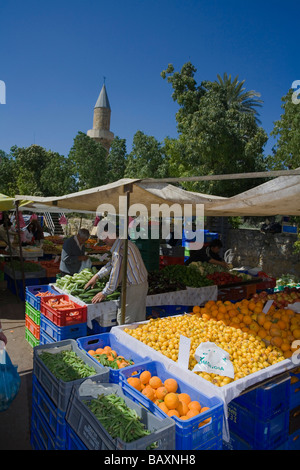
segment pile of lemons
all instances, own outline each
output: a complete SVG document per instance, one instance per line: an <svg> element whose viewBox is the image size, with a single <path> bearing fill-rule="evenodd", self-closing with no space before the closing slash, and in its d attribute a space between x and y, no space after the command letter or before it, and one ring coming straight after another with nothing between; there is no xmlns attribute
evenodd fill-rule
<svg viewBox="0 0 300 470"><path fill-rule="evenodd" d="M189 369L192 371L197 362L194 356L197 348L202 342L212 342L229 353L229 356L234 368L234 378L198 371L195 373L217 386L223 386L241 378L275 364L285 359L281 350L275 346L271 345L266 345L264 341L259 337L231 326L225 325L222 321L210 320L205 320L195 315L181 315L171 317L152 319L148 322L140 325L135 328L125 328L124 331L131 336L176 362L178 358L180 336L182 335L190 338L191 342L189 365Z"/></svg>

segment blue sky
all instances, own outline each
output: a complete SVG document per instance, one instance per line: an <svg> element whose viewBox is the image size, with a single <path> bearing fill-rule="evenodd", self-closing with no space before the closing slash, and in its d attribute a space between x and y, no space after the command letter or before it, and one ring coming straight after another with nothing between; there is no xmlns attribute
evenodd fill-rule
<svg viewBox="0 0 300 470"><path fill-rule="evenodd" d="M178 106L173 102L171 85L161 78L160 73L171 62L177 71L189 60L197 68L196 79L199 85L202 80L215 80L217 75L225 72L246 81L247 90L253 89L261 93L264 104L260 111L261 124L269 135L281 113L281 99L288 91L294 80L300 79L299 28L300 7L298 1L259 0L246 1L228 0L50 0L0 0L0 79L6 83L6 105L0 104L0 149L8 152L12 145L26 147L34 143L67 156L78 131L86 132L92 127L94 106L101 89L104 75L111 108L111 132L127 141L127 151L131 150L133 136L139 130L161 141L167 136L177 137L175 114ZM270 140L265 149L266 154L270 153L273 142Z"/></svg>

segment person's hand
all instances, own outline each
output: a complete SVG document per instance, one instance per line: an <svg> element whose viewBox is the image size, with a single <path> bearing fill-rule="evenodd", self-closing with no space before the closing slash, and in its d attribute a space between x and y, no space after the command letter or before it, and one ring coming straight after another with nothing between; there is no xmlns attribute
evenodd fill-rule
<svg viewBox="0 0 300 470"><path fill-rule="evenodd" d="M98 303L104 300L107 297L101 292L100 292L94 296L92 300L92 302L93 304Z"/></svg>
<svg viewBox="0 0 300 470"><path fill-rule="evenodd" d="M94 287L95 283L96 283L98 278L97 274L91 278L84 287L85 290L90 286Z"/></svg>

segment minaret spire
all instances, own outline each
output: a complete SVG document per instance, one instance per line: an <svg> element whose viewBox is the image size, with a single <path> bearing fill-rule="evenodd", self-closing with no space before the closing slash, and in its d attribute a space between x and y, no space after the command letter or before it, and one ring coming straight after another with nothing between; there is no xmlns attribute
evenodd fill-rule
<svg viewBox="0 0 300 470"><path fill-rule="evenodd" d="M103 85L94 108L93 129L87 130L87 135L92 138L96 141L101 143L105 149L109 152L112 140L114 139L114 134L110 130L110 124L111 110L109 101L106 89L105 82L106 77L103 77L104 79Z"/></svg>

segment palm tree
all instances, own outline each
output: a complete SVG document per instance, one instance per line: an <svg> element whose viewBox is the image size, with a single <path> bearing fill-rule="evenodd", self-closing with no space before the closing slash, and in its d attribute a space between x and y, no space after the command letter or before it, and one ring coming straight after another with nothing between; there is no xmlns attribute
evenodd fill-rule
<svg viewBox="0 0 300 470"><path fill-rule="evenodd" d="M242 113L252 114L255 118L257 123L261 124L258 118L258 113L255 107L261 107L263 102L264 101L258 98L262 95L254 90L246 91L243 87L245 80L239 82L237 75L232 82L231 76L224 72L223 79L219 74L217 75L218 81L216 80L214 83L220 86L225 93L228 108L234 107L238 109Z"/></svg>

